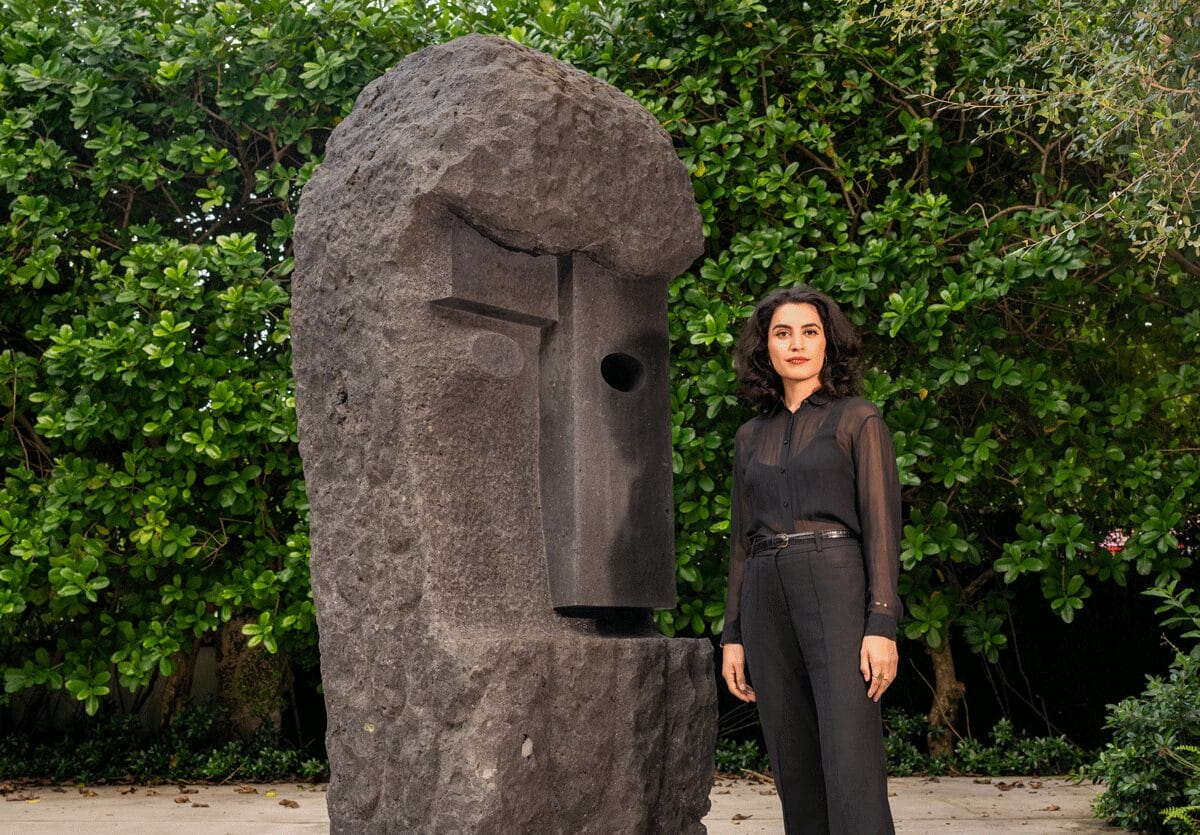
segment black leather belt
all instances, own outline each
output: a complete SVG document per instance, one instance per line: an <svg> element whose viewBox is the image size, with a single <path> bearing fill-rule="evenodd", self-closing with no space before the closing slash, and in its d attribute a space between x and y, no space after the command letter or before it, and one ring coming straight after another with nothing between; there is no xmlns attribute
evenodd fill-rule
<svg viewBox="0 0 1200 835"><path fill-rule="evenodd" d="M839 530L815 531L779 534L755 538L752 545L752 553L770 549L781 549L793 544L845 538L855 538L854 534L848 530L840 529Z"/></svg>

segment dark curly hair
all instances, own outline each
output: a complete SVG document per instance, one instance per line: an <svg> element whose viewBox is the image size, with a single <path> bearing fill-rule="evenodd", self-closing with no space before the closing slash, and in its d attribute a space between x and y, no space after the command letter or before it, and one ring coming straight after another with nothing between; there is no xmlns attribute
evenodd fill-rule
<svg viewBox="0 0 1200 835"><path fill-rule="evenodd" d="M776 309L785 304L811 304L818 311L827 341L825 360L819 376L822 390L834 397L856 396L862 394L861 340L856 330L833 300L823 293L807 285L776 289L761 300L745 323L734 357L734 366L745 396L762 411L769 411L783 399L782 381L771 365L767 341L769 325Z"/></svg>

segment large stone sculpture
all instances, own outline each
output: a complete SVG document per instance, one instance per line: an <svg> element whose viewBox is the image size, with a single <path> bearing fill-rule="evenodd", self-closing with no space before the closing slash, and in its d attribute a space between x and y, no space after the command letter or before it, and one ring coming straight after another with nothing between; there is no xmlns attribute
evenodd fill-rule
<svg viewBox="0 0 1200 835"><path fill-rule="evenodd" d="M699 219L686 172L654 117L617 90L546 56L500 39L472 36L412 54L366 89L331 138L324 162L305 189L295 233L294 350L301 443L311 508L313 589L318 611L333 779L327 797L334 832L699 832L711 782L716 700L708 642L658 637L646 612L674 602L665 281L686 269L703 248Z"/></svg>

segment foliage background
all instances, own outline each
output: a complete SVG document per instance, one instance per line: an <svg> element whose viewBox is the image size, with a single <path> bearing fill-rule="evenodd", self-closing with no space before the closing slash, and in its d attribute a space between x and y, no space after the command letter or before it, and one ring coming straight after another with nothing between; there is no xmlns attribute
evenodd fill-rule
<svg viewBox="0 0 1200 835"><path fill-rule="evenodd" d="M1196 11L1171 0L1131 6L1030 0L884 3L616 0L409 3L267 0L205 4L131 0L103 3L0 2L0 177L6 201L0 260L6 286L0 313L0 654L7 694L42 702L66 691L93 713L107 700L129 711L154 680L185 677L199 647L230 630L304 668L315 664L315 627L307 573L306 507L296 449L288 339L290 236L298 194L360 88L413 49L470 31L496 32L559 56L631 93L661 120L691 172L707 235L706 255L670 286L679 607L658 617L667 634L715 635L722 627L732 432L751 414L738 400L729 357L735 332L757 298L776 284L810 282L842 301L863 330L872 367L867 386L893 429L904 488L904 635L931 658L933 745L949 745L962 692L952 646L994 662L1009 648L1014 595L1033 595L1069 624L1098 588L1196 585L1190 522L1197 517L1200 257L1192 200L1196 178Z"/></svg>
<svg viewBox="0 0 1200 835"><path fill-rule="evenodd" d="M197 4L5 2L1 11L0 174L8 211L0 267L5 277L5 303L0 309L1 451L6 477L0 495L0 642L7 693L68 691L93 713L116 686L145 695L156 677L187 676L199 643L232 626L268 650L313 666L316 634L307 570L306 504L296 443L289 347L288 282L292 267L290 237L296 201L332 127L351 107L359 89L419 42L421 25L401 7L371 10L344 2L310 6L285 2Z"/></svg>

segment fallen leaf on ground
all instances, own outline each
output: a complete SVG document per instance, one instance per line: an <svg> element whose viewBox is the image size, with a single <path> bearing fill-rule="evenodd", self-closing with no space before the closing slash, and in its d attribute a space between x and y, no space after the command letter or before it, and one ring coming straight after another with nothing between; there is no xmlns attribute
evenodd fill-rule
<svg viewBox="0 0 1200 835"><path fill-rule="evenodd" d="M154 789L147 789L146 791L146 795L150 796L157 795L158 791Z"/></svg>
<svg viewBox="0 0 1200 835"><path fill-rule="evenodd" d="M1051 812L1060 811L1060 806L1052 804L1043 809L1042 811L1047 811Z"/></svg>
<svg viewBox="0 0 1200 835"><path fill-rule="evenodd" d="M195 788L189 788L181 785L179 788L179 792L182 794L196 794L199 790Z"/></svg>
<svg viewBox="0 0 1200 835"><path fill-rule="evenodd" d="M13 796L4 798L6 801L11 802L22 801L33 802L39 799L39 796L27 794L24 792L19 792Z"/></svg>
<svg viewBox="0 0 1200 835"><path fill-rule="evenodd" d="M753 815L745 815L738 813L732 816L731 819L733 821L742 821L750 819Z"/></svg>
<svg viewBox="0 0 1200 835"><path fill-rule="evenodd" d="M290 808L299 808L300 804L296 801L288 799L283 799L279 801L279 805L284 806Z"/></svg>
<svg viewBox="0 0 1200 835"><path fill-rule="evenodd" d="M136 793L137 787L135 786L130 786L120 790L120 794L124 795L128 795Z"/></svg>
<svg viewBox="0 0 1200 835"><path fill-rule="evenodd" d="M235 788L235 792L245 794L256 794L258 789L253 786L244 784L240 784Z"/></svg>
<svg viewBox="0 0 1200 835"><path fill-rule="evenodd" d="M939 777L935 776L931 776L926 778L925 782L940 783Z"/></svg>
<svg viewBox="0 0 1200 835"><path fill-rule="evenodd" d="M1011 791L1012 789L1024 787L1024 783L1020 781L1015 781L1012 783L1008 783L1001 781L995 784L998 789L1004 792Z"/></svg>
<svg viewBox="0 0 1200 835"><path fill-rule="evenodd" d="M719 789L721 790L717 790L713 793L718 794L730 794L732 790L728 789Z"/></svg>
<svg viewBox="0 0 1200 835"><path fill-rule="evenodd" d="M978 784L982 784L986 785L991 783L991 778L975 778L972 783Z"/></svg>
<svg viewBox="0 0 1200 835"><path fill-rule="evenodd" d="M207 808L210 804L199 802L192 801L192 808Z"/></svg>
<svg viewBox="0 0 1200 835"><path fill-rule="evenodd" d="M776 794L776 791L773 789L764 789L757 792L763 796L772 796Z"/></svg>
<svg viewBox="0 0 1200 835"><path fill-rule="evenodd" d="M86 797L95 797L99 795L93 790L89 789L85 787L81 787L78 791L82 795Z"/></svg>
<svg viewBox="0 0 1200 835"><path fill-rule="evenodd" d="M182 795L181 796L177 796L174 800L175 803L180 804L189 803L191 799L186 796Z"/></svg>
<svg viewBox="0 0 1200 835"><path fill-rule="evenodd" d="M274 790L269 790L263 794L265 797L272 798L277 796L277 792Z"/></svg>
<svg viewBox="0 0 1200 835"><path fill-rule="evenodd" d="M1044 783L1039 780L1030 780L1030 787L1033 789L1040 789Z"/></svg>

